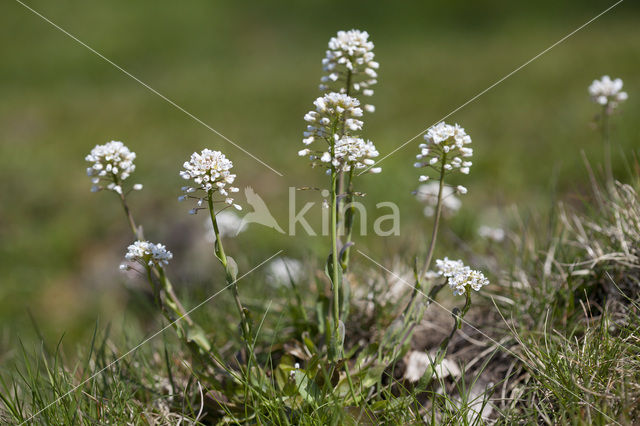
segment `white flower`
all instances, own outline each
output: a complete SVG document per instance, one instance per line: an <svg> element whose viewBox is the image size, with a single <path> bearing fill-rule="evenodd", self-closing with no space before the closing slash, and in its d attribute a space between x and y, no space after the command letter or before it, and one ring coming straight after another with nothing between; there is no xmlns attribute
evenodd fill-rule
<svg viewBox="0 0 640 426"><path fill-rule="evenodd" d="M372 159L379 155L374 144L370 141L366 141L360 138L345 136L336 142L334 148L334 154L332 160L330 155L327 151L323 155L328 154L333 166L340 168L344 171L349 171L353 169L361 169L372 166L376 162ZM378 174L382 169L377 167L375 172L373 168L369 170Z"/></svg>
<svg viewBox="0 0 640 426"><path fill-rule="evenodd" d="M347 93L346 84L350 86L348 92L355 94L361 93L365 96L372 96L374 91L370 88L377 83L377 70L380 64L375 61L373 51L374 45L369 39L369 34L365 31L354 30L347 31L339 31L336 36L330 39L325 57L321 62L326 75L322 77L320 87L322 91L338 90L342 93ZM376 109L371 104L364 107L367 112L372 112Z"/></svg>
<svg viewBox="0 0 640 426"><path fill-rule="evenodd" d="M439 182L433 181L419 186L415 193L417 200L427 204L424 210L425 216L429 217L433 216L437 202L437 198L439 189ZM458 211L462 204L459 198L454 195L455 193L454 189L448 186L444 186L442 196L442 208L452 213Z"/></svg>
<svg viewBox="0 0 640 426"><path fill-rule="evenodd" d="M446 174L458 169L462 174L468 174L472 162L466 159L470 158L473 154L473 150L467 146L472 142L470 137L459 124L451 125L442 122L431 127L424 136L426 142L419 145L420 152L416 156L418 161L413 166L417 168L430 167L439 173L444 169Z"/></svg>
<svg viewBox="0 0 640 426"><path fill-rule="evenodd" d="M499 242L503 241L505 237L505 231L501 228L494 228L484 225L483 225L478 228L478 235L484 238L486 238L494 241Z"/></svg>
<svg viewBox="0 0 640 426"><path fill-rule="evenodd" d="M303 278L304 268L302 262L296 259L285 257L278 257L271 261L266 267L266 275L270 282L276 285L290 282L291 279L294 283L299 281Z"/></svg>
<svg viewBox="0 0 640 426"><path fill-rule="evenodd" d="M450 277L454 275L457 271L464 267L463 261L459 260L451 260L446 257L443 259L436 259L436 267L438 270L438 275L446 277Z"/></svg>
<svg viewBox="0 0 640 426"><path fill-rule="evenodd" d="M450 260L446 257L441 260L436 260L436 267L440 275L446 277L449 285L452 288L454 295L461 295L465 293L467 287L471 287L473 290L478 291L484 286L488 285L489 283L488 279L479 271L473 270L467 266L465 266L461 260Z"/></svg>
<svg viewBox="0 0 640 426"><path fill-rule="evenodd" d="M599 80L594 80L588 90L592 100L602 106L606 106L607 114L611 114L620 102L625 101L628 97L627 93L621 90L623 86L623 81L619 78L612 80L607 74Z"/></svg>
<svg viewBox="0 0 640 426"><path fill-rule="evenodd" d="M303 143L308 146L317 140L326 144L320 149L305 148L298 152L298 156L309 156L313 166L320 166L348 171L354 169L360 169L372 166L376 162L372 159L379 155L373 143L355 136L355 132L362 129L363 122L357 118L362 117L362 111L358 100L344 94L332 92L316 99L314 103L316 110L308 112L304 118L308 123L307 130L304 134ZM371 173L379 173L381 168L370 168Z"/></svg>
<svg viewBox="0 0 640 426"><path fill-rule="evenodd" d="M157 266L159 267L166 266L173 256L171 252L167 250L163 244L154 244L147 241L137 241L128 246L128 247L125 259L131 262L136 262L149 267ZM119 269L123 269L123 265L121 265Z"/></svg>
<svg viewBox="0 0 640 426"><path fill-rule="evenodd" d="M135 169L135 165L133 162L137 155L133 152L120 141L112 141L102 145L96 145L84 159L93 164L87 168L87 174L91 179L93 184L92 193L105 189L113 191L122 194L122 188L121 184ZM135 183L134 190L139 185Z"/></svg>
<svg viewBox="0 0 640 426"><path fill-rule="evenodd" d="M211 195L218 193L225 198L225 203L232 205L238 209L242 208L238 205L233 203L233 198L228 194L240 191L237 187L232 186L236 176L229 171L234 165L224 154L219 151L213 151L208 149L204 149L199 153L194 152L188 161L183 164L184 170L180 171L180 175L184 180L193 180L194 186L188 186L182 187L182 191L188 194L201 190L207 193L204 197ZM192 214L196 213L197 209L201 208L203 197L193 196L187 196L187 198L193 198L198 200L198 207L194 209Z"/></svg>
<svg viewBox="0 0 640 426"><path fill-rule="evenodd" d="M304 134L303 144L309 145L316 139L323 139L332 144L331 139L339 132L343 130L345 134L349 134L349 131L356 131L362 129L363 122L358 119L363 113L358 100L352 97L338 93L332 92L318 98L314 102L316 109L307 113L303 119L308 122L307 130Z"/></svg>

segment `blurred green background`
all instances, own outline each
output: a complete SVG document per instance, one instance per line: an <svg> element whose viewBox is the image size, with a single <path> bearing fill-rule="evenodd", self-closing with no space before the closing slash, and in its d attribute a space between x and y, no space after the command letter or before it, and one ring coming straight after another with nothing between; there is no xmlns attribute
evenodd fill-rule
<svg viewBox="0 0 640 426"><path fill-rule="evenodd" d="M187 216L188 206L175 201L182 183L177 171L192 152L207 147L224 151L235 163L239 187L252 186L267 202L277 220L286 225L289 186L326 186L326 177L297 156L305 123L301 118L315 100L326 43L338 30L356 28L369 31L381 66L374 99L376 114L367 116L364 132L385 155L614 3L610 1L509 1L375 2L311 1L306 2L128 1L25 1L31 7L284 174L279 177L76 42L15 1L5 0L0 7L0 183L0 320L3 342L34 336L29 311L46 336L73 341L86 338L96 323L121 322L141 306L135 299L139 289L117 270L131 237L114 195L107 193L90 194L84 157L94 145L120 139L138 154L137 169L129 181L145 183L145 190L132 196L132 206L149 239L166 242L175 255L174 280L183 293L193 285L209 295L222 278L202 240L204 216ZM446 120L462 124L473 138L475 154L471 175L456 180L470 189L456 223L462 235L478 224L502 225L503 213L513 204L522 209L547 208L559 194L584 194L588 186L581 151L596 165L602 160L602 146L592 121L599 108L590 102L586 87L603 74L623 78L629 98L612 120L616 171L622 179L627 172L620 151L630 160L640 141L640 127L635 120L640 112L640 7L628 0ZM416 189L418 172L412 166L419 138L381 163L383 174L362 176L359 184L373 213L378 201L395 201L401 208L401 236L359 239L360 247L380 260L421 247L416 238L428 224L410 191ZM312 259L326 256L327 238L283 235L254 225L231 244L244 272L281 248L290 257ZM309 216L315 227L320 214L318 192L296 192L298 203L315 200L318 206ZM241 289L249 294L255 274L242 282Z"/></svg>

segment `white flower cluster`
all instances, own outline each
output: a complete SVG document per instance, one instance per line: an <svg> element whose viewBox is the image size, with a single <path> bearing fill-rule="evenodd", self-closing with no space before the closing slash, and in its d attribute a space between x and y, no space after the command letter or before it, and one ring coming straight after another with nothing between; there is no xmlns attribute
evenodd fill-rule
<svg viewBox="0 0 640 426"><path fill-rule="evenodd" d="M374 165L376 160L372 159L380 155L374 144L370 141L355 137L345 136L336 142L334 149L334 158L331 163L336 167L341 166L343 171L349 171L353 169L362 169ZM380 173L381 167L373 167L368 170L373 173ZM331 161L330 156L325 154L321 157L321 161Z"/></svg>
<svg viewBox="0 0 640 426"><path fill-rule="evenodd" d="M302 149L297 154L301 156L308 156L314 166L334 167L343 171L348 171L352 169L360 169L372 166L375 162L374 158L379 154L373 143L352 135L362 129L363 123L360 119L363 113L358 100L345 94L332 92L316 99L314 103L316 110L308 112L303 119L309 123L304 134L303 143L308 146L318 139L324 140L327 144L326 150L313 150L309 148ZM372 168L368 171L375 173L380 173L381 168Z"/></svg>
<svg viewBox="0 0 640 426"><path fill-rule="evenodd" d="M449 260L446 256L445 258L436 260L436 267L438 270L438 274L447 278L449 286L452 288L454 295L461 295L465 293L466 289L470 286L473 290L478 291L484 286L488 285L489 283L488 279L479 271L473 270L467 266L465 266L461 260Z"/></svg>
<svg viewBox="0 0 640 426"><path fill-rule="evenodd" d="M168 265L168 261L172 259L173 255L163 244L156 244L145 241L137 241L130 245L129 244L125 258L130 262L136 262L149 267L157 266L160 267ZM120 265L120 269L127 270L129 268L127 264Z"/></svg>
<svg viewBox="0 0 640 426"><path fill-rule="evenodd" d="M233 199L229 193L234 193L239 191L238 187L231 186L235 179L236 175L229 172L233 164L222 152L205 149L200 153L194 152L189 160L182 165L185 170L180 171L180 176L186 180L192 180L196 186L184 186L181 190L187 194L179 197L179 201L183 201L189 198L197 199L197 207L189 212L194 215L203 206L204 198L190 194L195 193L199 190L207 192L207 197L210 190L213 193L217 192L225 198L224 202L229 205L233 205L237 210L241 210L241 206L233 203Z"/></svg>
<svg viewBox="0 0 640 426"><path fill-rule="evenodd" d="M87 170L87 175L92 178L93 185L91 191L96 192L104 189L111 190L120 194L123 192L121 184L135 169L135 165L133 162L137 155L133 152L120 141L112 141L102 145L96 145L85 158L86 161L93 163ZM142 190L142 185L136 183L133 187L134 190Z"/></svg>
<svg viewBox="0 0 640 426"><path fill-rule="evenodd" d="M323 69L327 74L321 78L320 91L338 90L342 93L361 93L365 96L372 96L374 91L370 88L377 83L377 70L379 66L378 62L374 61L373 44L369 39L369 34L365 31L353 30L347 31L339 31L336 36L330 39L325 57L322 61ZM372 105L365 105L365 111L374 112L376 108ZM347 90L346 84L350 86Z"/></svg>
<svg viewBox="0 0 640 426"><path fill-rule="evenodd" d="M439 183L434 181L419 186L415 193L417 200L426 204L424 211L425 216L430 217L434 215L437 202L437 198L439 190ZM460 185L454 188L449 186L443 186L442 203L443 210L453 213L459 210L462 204L461 200L454 194L466 194L467 190L464 186Z"/></svg>
<svg viewBox="0 0 640 426"><path fill-rule="evenodd" d="M305 156L309 155L311 160L316 165L324 163L328 164L342 171L350 171L353 169L362 169L374 165L376 160L372 159L376 157L380 154L372 142L358 137L344 136L336 141L333 150L333 155L328 151L313 151L310 149L304 149L298 152L300 156ZM381 167L371 167L368 171L372 173L381 173Z"/></svg>
<svg viewBox="0 0 640 426"><path fill-rule="evenodd" d="M589 87L589 93L593 101L603 106L607 106L607 112L611 113L620 102L627 100L628 96L627 93L621 90L623 86L623 81L619 78L612 80L607 74L599 80L594 80Z"/></svg>
<svg viewBox="0 0 640 426"><path fill-rule="evenodd" d="M362 117L363 113L358 100L352 97L338 93L332 92L319 97L314 101L315 111L310 111L304 116L304 120L309 123L307 126L307 130L304 134L303 144L308 145L314 142L317 138L323 139L330 143L334 142L339 138L337 135L342 128L345 132L362 130L363 122L357 118ZM335 139L330 141L331 138Z"/></svg>
<svg viewBox="0 0 640 426"><path fill-rule="evenodd" d="M427 133L424 135L425 143L419 145L420 152L416 157L419 161L413 164L417 168L430 167L440 173L444 168L445 173L453 171L457 169L464 174L468 174L472 162L464 159L469 158L473 155L473 149L465 146L471 144L472 140L462 127L457 124L453 125L446 124L444 121L428 129ZM418 181L423 182L429 179L427 175L421 175Z"/></svg>

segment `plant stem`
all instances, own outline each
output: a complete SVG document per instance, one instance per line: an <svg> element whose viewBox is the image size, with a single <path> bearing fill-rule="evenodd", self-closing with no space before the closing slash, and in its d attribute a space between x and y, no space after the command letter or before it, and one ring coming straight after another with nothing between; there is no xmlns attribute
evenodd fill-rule
<svg viewBox="0 0 640 426"><path fill-rule="evenodd" d="M147 267L147 278L154 294L154 298L165 316L170 322L176 321L169 317L165 307L166 304L172 309L179 320L184 320L189 327L195 325L176 295L170 282L163 269L154 267ZM140 241L144 241L143 228L137 226L127 202L123 191L118 194L130 227L135 239ZM165 304L160 296L160 290L153 281L153 275L159 280L165 295L166 302ZM116 185L121 185L119 178L114 173L113 178ZM198 342L194 342L206 353L210 350L203 346ZM178 330L177 324L173 326Z"/></svg>
<svg viewBox="0 0 640 426"><path fill-rule="evenodd" d="M136 239L141 241L144 240L142 229L137 227L134 220L130 210L126 201L126 198L122 189L118 194L124 211L128 221L130 227ZM112 174L113 179L115 184L122 188L121 182L119 178L116 174Z"/></svg>
<svg viewBox="0 0 640 426"><path fill-rule="evenodd" d="M442 210L442 196L444 185L444 180L445 170L444 166L446 163L446 153L444 153L441 162L441 168L439 180L439 185L435 215L430 244L427 253L423 268L418 276L420 282L430 267L434 252Z"/></svg>
<svg viewBox="0 0 640 426"><path fill-rule="evenodd" d="M439 187L436 205L436 209L431 239L423 267L418 273L416 270L416 280L410 301L403 312L403 331L401 340L401 344L411 337L411 332L413 325L420 321L427 306L422 307L414 317L414 313L419 297L424 294L423 283L423 277L429 269L434 253L442 211L442 195L444 186L444 182L446 158L446 153L444 153L440 165L441 167L439 179ZM437 293L444 285L439 285L432 288L427 305L430 304Z"/></svg>
<svg viewBox="0 0 640 426"><path fill-rule="evenodd" d="M354 169L352 168L349 172L348 176L347 193L345 205L348 207L344 214L344 220L346 231L344 254L341 260L341 265L345 273L349 265L350 255L350 247L352 240L354 215L354 207L352 206L353 198L353 177Z"/></svg>
<svg viewBox="0 0 640 426"><path fill-rule="evenodd" d="M601 129L602 137L604 148L604 158L606 179L608 184L612 185L613 183L612 160L611 156L610 127L608 109L608 105L604 105L602 109L601 118Z"/></svg>
<svg viewBox="0 0 640 426"><path fill-rule="evenodd" d="M333 305L334 327L334 338L337 343L339 340L339 312L340 314L339 297L340 288L339 279L339 265L338 258L337 215L338 211L337 198L337 172L334 167L332 167L331 174L331 229L332 261L331 276L333 291ZM339 356L342 353L341 348L337 348Z"/></svg>
<svg viewBox="0 0 640 426"><path fill-rule="evenodd" d="M448 346L451 339L458 329L461 329L463 319L466 314L470 308L471 304L471 287L467 285L465 292L465 304L461 312L454 308L453 314L454 320L454 324L450 334L441 342L436 359L433 365L437 365L441 363L446 355Z"/></svg>
<svg viewBox="0 0 640 426"><path fill-rule="evenodd" d="M347 71L346 86L346 95L349 96L350 96L351 83L352 75L352 71L350 70Z"/></svg>
<svg viewBox="0 0 640 426"><path fill-rule="evenodd" d="M241 318L241 325L243 336L248 352L248 356L251 356L252 351L251 344L251 335L250 328L245 308L243 306L240 299L235 275L238 271L233 271L228 258L225 253L220 234L213 205L213 191L209 189L207 198L211 221L213 226L214 232L216 238L215 245L215 254L225 270L226 283L230 285L236 306Z"/></svg>

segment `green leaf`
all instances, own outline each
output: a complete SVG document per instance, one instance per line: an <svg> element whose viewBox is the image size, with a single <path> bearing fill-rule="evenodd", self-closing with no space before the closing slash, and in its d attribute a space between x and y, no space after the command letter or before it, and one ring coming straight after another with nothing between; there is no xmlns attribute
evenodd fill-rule
<svg viewBox="0 0 640 426"><path fill-rule="evenodd" d="M312 354L318 354L318 350L315 344L311 338L310 337L309 333L305 331L305 332L302 333L302 341L305 346L309 351Z"/></svg>
<svg viewBox="0 0 640 426"><path fill-rule="evenodd" d="M202 328L197 325L192 325L187 330L187 337L186 335L188 341L196 343L200 347L206 350L206 351L210 351L211 349L210 343L206 336L206 334Z"/></svg>
<svg viewBox="0 0 640 426"><path fill-rule="evenodd" d="M374 365L366 369L361 385L363 389L368 389L379 381L383 373L386 368L386 364L374 364Z"/></svg>
<svg viewBox="0 0 640 426"><path fill-rule="evenodd" d="M238 272L238 268L237 264L233 258L234 257L228 256L226 257L227 263L227 271L231 277L232 281L236 281Z"/></svg>
<svg viewBox="0 0 640 426"><path fill-rule="evenodd" d="M346 276L342 276L342 270L340 267L340 276L342 277L341 282L340 289L341 293L340 304L340 310L341 308L340 317L345 320L346 320L350 311L351 288L350 283Z"/></svg>
<svg viewBox="0 0 640 426"><path fill-rule="evenodd" d="M293 373L298 393L305 401L314 407L317 407L319 402L321 398L321 394L320 390L315 382L309 378L303 370L295 369Z"/></svg>
<svg viewBox="0 0 640 426"><path fill-rule="evenodd" d="M284 391L289 381L290 373L294 368L294 364L293 359L290 355L286 354L281 357L280 362L277 367L275 371L275 377L278 388L282 391Z"/></svg>
<svg viewBox="0 0 640 426"><path fill-rule="evenodd" d="M333 283L333 254L329 254L325 268L325 273L329 278L332 284L332 289L336 287L341 288L342 286L342 282L343 274L342 267L338 263L337 274L337 283Z"/></svg>
<svg viewBox="0 0 640 426"><path fill-rule="evenodd" d="M374 342L370 344L364 349L360 352L357 358L354 366L356 370L360 370L364 362L369 358L377 354L379 346L378 342Z"/></svg>
<svg viewBox="0 0 640 426"><path fill-rule="evenodd" d="M319 333L324 334L326 329L330 327L328 323L329 312L330 306L330 302L328 298L324 295L319 295L316 304L316 309L317 321Z"/></svg>

